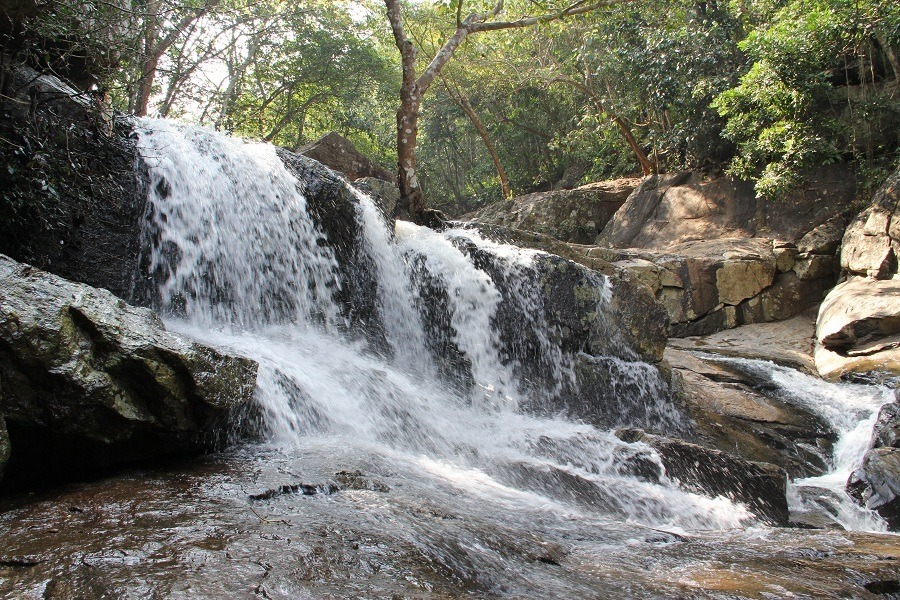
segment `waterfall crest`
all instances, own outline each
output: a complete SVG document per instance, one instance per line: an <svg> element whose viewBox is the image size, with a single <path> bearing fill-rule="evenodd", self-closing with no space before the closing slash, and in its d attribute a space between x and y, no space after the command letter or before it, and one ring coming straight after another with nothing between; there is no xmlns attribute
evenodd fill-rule
<svg viewBox="0 0 900 600"><path fill-rule="evenodd" d="M542 417L522 412L521 405L573 393L577 363L584 353L561 351L561 332L548 326L536 262L539 253L491 242L470 231L456 230L440 233L399 222L394 236L371 198L356 193L356 221L369 267L375 271L377 315L385 344L378 344L350 326L335 295L341 288L341 267L329 245L334 244L313 220L297 181L284 167L272 147L224 137L208 130L144 119L139 128L139 146L151 173L150 263L159 288L158 307L171 327L251 357L260 363L257 397L264 410L273 443L289 449L323 436L437 471L476 472L505 485L591 506L610 514L658 526L693 528L732 528L753 521L746 509L723 498L713 499L685 491L666 479L661 463L649 447L621 442L614 435L546 411ZM660 428L677 427L678 415L665 409L664 383L611 335L608 342L617 355L590 359L610 362L615 393ZM601 322L613 291L606 277L596 274L589 290L596 305L592 317ZM515 320L508 333L497 326L500 318Z"/></svg>

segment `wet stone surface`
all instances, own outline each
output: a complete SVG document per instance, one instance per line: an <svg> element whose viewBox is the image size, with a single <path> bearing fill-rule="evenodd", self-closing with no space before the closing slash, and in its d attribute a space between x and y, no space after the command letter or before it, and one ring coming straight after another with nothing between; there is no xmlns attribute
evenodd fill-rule
<svg viewBox="0 0 900 600"><path fill-rule="evenodd" d="M397 456L354 455L331 443L315 443L288 453L252 448L149 472L128 472L105 480L71 485L46 493L3 498L0 503L0 597L7 598L358 598L558 597L563 598L706 598L843 597L866 598L888 597L900 578L900 546L896 536L756 527L741 531L672 532L609 519L586 507L564 504L487 481L483 475L420 459L417 471L400 471ZM292 480L319 481L338 478L354 483L330 494L285 494L253 502L248 496Z"/></svg>

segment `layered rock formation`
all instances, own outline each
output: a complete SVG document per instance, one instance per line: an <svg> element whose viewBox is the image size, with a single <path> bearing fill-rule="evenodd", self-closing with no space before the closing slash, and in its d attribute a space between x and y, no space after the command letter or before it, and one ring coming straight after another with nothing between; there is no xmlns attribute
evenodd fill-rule
<svg viewBox="0 0 900 600"><path fill-rule="evenodd" d="M10 437L5 445L0 434L0 455L10 453L10 466L22 475L33 469L86 471L139 459L195 452L221 444L228 429L251 409L257 365L250 360L226 354L167 331L157 316L148 309L131 307L108 292L63 279L0 255L0 407Z"/></svg>
<svg viewBox="0 0 900 600"><path fill-rule="evenodd" d="M474 216L476 224L493 223L505 226L506 237L524 245L551 251L591 267L592 260L602 259L630 272L649 287L668 310L671 336L703 335L744 324L775 321L789 318L820 302L825 292L834 285L838 269L837 252L855 189L851 175L837 167L814 175L810 188L777 202L756 198L751 184L726 177L707 179L699 173L679 173L645 178L595 239L561 248L561 242L581 241L568 236L561 213L548 208L506 212L501 220L484 211ZM510 229L529 229L534 233L510 233Z"/></svg>
<svg viewBox="0 0 900 600"><path fill-rule="evenodd" d="M856 375L867 376L877 374L900 375L900 279L898 275L897 258L900 247L900 169L897 169L875 195L872 204L858 215L849 225L843 238L840 261L848 279L833 289L822 304L817 323L816 363L821 376L832 379Z"/></svg>

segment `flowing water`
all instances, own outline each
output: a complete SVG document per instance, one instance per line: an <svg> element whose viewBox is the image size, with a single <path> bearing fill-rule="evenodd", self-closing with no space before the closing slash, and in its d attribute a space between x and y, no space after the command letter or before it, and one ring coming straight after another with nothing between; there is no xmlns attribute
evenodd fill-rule
<svg viewBox="0 0 900 600"><path fill-rule="evenodd" d="M641 444L625 444L608 432L558 417L535 417L517 410L525 389L550 398L573 380L571 360L549 339L538 279L532 264L536 252L490 242L472 231L454 230L442 233L400 222L394 237L373 201L358 193L357 218L365 250L376 270L378 306L390 351L379 352L343 320L333 292L340 286L340 266L308 212L306 200L270 145L246 143L201 129L147 121L140 134L140 147L150 167L153 241L149 263L159 279L160 307L174 328L259 361L258 399L265 410L272 443L284 448L303 448L323 438L428 467L438 479L465 472L469 478L552 498L572 499L648 526L684 529L729 529L754 522L744 506L687 492L668 481L647 481L634 475L633 460L647 460L662 472L656 456ZM477 265L470 248L487 255L494 270L512 284L509 301L522 321L515 325L535 340L546 386L536 389L518 378L522 361L504 350L496 320L503 297L497 280ZM664 401L657 386L647 384L649 364L615 371L638 391L630 403L653 406ZM430 344L424 321L436 291L445 304L447 344ZM463 365L470 386L455 385L445 377L448 346ZM599 315L612 294L608 279L597 274ZM665 413L660 411L658 427L666 427Z"/></svg>
<svg viewBox="0 0 900 600"><path fill-rule="evenodd" d="M152 175L148 262L159 286L157 307L171 328L256 360L260 364L256 397L265 412L265 440L183 469L123 477L66 491L49 502L5 514L1 522L16 525L10 544L42 565L33 527L54 534L53 567L41 577L4 578L0 563L0 594L5 582L35 597L55 597L47 591L62 577L61 597L111 589L117 597L428 597L557 595L561 597L782 597L792 589L807 595L869 593L867 585L890 585L898 549L861 535L780 530L761 526L742 504L689 492L667 478L659 458L647 445L624 443L608 431L545 411L526 411L521 408L564 396L576 389L575 355L562 350L548 321L536 266L538 253L488 241L471 230L436 232L400 222L392 232L371 199L357 194L356 221L374 279L382 344L350 322L337 299L345 283L328 239L311 218L307 201L271 146L247 143L200 129L145 119L139 126L139 145ZM661 377L609 332L610 355L592 358L613 374L611 383L639 426L680 432L684 419L669 403ZM844 453L844 438L872 417L880 400L867 396L851 416L845 406L857 396L850 392L830 406L841 438L833 475L858 462L859 447ZM830 394L809 395L780 368L762 367L799 401L818 401ZM615 290L607 278L594 274L597 318L602 320ZM515 340L501 334L498 319L515 317ZM300 482L308 482L312 498L295 493ZM877 530L878 522L844 524ZM80 527L106 534L79 537ZM335 477L343 491L330 495Z"/></svg>
<svg viewBox="0 0 900 600"><path fill-rule="evenodd" d="M829 470L823 475L799 479L792 482L788 494L792 512L799 514L811 512L824 513L831 520L845 529L867 531L886 531L886 524L876 513L864 509L850 498L845 488L850 475L862 465L864 456L870 447L873 428L881 407L895 400L894 391L888 387L847 383L831 383L766 361L716 357L716 361L737 366L741 370L753 374L757 380L766 382L776 389L778 397L820 416L829 424L837 437L829 462Z"/></svg>

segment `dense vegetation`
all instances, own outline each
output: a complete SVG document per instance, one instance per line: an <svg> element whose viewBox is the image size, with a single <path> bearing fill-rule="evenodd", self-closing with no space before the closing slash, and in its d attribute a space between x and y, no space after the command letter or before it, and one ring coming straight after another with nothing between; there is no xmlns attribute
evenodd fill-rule
<svg viewBox="0 0 900 600"><path fill-rule="evenodd" d="M500 172L513 194L633 173L686 168L721 169L756 180L759 194L775 196L799 184L809 167L836 162L854 162L864 186L877 184L900 156L900 4L892 0L735 0L720 2L638 0L613 2L590 12L528 27L488 32L465 39L424 98L419 131L419 174L431 204L459 213L504 195ZM123 111L181 118L295 148L335 129L388 168L395 163L395 116L401 77L400 60L382 2L255 0L0 0L4 61L22 59L58 74ZM458 0L405 3L403 21L423 68L459 23ZM504 14L515 17L547 10L539 3L509 0ZM464 10L489 10L494 3L471 1Z"/></svg>

